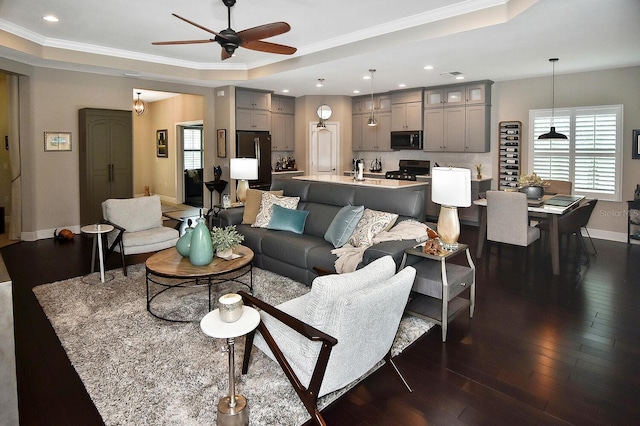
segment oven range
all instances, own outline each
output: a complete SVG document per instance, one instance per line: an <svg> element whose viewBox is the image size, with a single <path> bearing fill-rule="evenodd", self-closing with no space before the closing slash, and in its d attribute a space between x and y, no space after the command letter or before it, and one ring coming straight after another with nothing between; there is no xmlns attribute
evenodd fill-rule
<svg viewBox="0 0 640 426"><path fill-rule="evenodd" d="M385 179L392 179L412 181L416 181L416 175L430 175L430 161L426 160L399 160L399 170L389 171L385 173Z"/></svg>

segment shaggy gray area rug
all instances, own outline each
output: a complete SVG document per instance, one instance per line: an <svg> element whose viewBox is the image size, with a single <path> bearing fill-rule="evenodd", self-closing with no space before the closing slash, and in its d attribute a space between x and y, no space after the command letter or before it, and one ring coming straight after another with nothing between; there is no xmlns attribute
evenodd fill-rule
<svg viewBox="0 0 640 426"><path fill-rule="evenodd" d="M192 425L215 424L219 399L228 394L228 355L221 350L227 345L223 339L212 339L203 334L198 321L208 310L206 288L165 293L156 300L158 310L167 309L171 314L193 318L193 322L173 323L155 318L146 311L145 265L140 264L128 268L128 277L123 276L121 270L113 271L114 279L104 284L92 284L81 277L35 287L34 292L106 425ZM247 397L250 409L250 424L255 425L300 425L310 418L289 382L276 363L254 347L248 374L240 375L245 338L237 338L236 345L237 392ZM306 293L309 288L297 282L254 267L254 295L272 304L277 304ZM429 329L434 324L412 317L404 317L391 353L395 356ZM325 407L354 384L321 398L318 406ZM211 299L216 302L220 295L239 290L241 286L235 283L235 287L218 288ZM169 305L182 307L171 311Z"/></svg>

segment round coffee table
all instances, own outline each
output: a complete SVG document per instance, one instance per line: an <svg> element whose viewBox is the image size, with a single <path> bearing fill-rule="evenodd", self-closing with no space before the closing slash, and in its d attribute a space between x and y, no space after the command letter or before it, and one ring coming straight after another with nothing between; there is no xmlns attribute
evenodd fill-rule
<svg viewBox="0 0 640 426"><path fill-rule="evenodd" d="M234 282L248 287L251 293L253 288L252 262L254 255L252 250L244 246L236 246L233 251L234 258L229 260L216 257L206 266L195 266L190 263L188 258L182 257L175 248L169 248L154 254L145 261L146 273L147 311L158 318L170 321L181 322L199 321L202 316L190 320L171 318L153 309L153 303L157 297L179 289L184 289L200 287L208 289L208 312L212 311L211 296L213 286L228 282ZM240 279L246 275L250 276L248 284ZM152 287L159 287L158 292L152 293ZM183 308L178 305L177 309Z"/></svg>

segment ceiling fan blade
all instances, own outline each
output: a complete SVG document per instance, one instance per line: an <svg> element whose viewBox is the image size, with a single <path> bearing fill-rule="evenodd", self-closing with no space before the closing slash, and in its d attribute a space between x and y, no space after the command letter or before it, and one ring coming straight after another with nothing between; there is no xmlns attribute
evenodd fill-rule
<svg viewBox="0 0 640 426"><path fill-rule="evenodd" d="M245 42L243 41L242 47L253 50L271 53L290 55L295 53L297 50L296 48L284 45L269 42L261 41L255 41Z"/></svg>
<svg viewBox="0 0 640 426"><path fill-rule="evenodd" d="M152 42L152 45L168 45L187 44L208 43L215 42L215 40L213 39L205 39L203 40L188 40L174 41Z"/></svg>
<svg viewBox="0 0 640 426"><path fill-rule="evenodd" d="M225 60L233 56L232 55L232 54L228 52L223 48L221 50L221 60Z"/></svg>
<svg viewBox="0 0 640 426"><path fill-rule="evenodd" d="M289 24L285 22L273 22L275 23L266 24L255 27L238 32L237 34L245 43L271 37L288 32L291 28Z"/></svg>
<svg viewBox="0 0 640 426"><path fill-rule="evenodd" d="M194 22L178 15L174 13L172 13L172 15L190 24L210 33L222 38L226 38L225 36L218 33L201 25Z"/></svg>

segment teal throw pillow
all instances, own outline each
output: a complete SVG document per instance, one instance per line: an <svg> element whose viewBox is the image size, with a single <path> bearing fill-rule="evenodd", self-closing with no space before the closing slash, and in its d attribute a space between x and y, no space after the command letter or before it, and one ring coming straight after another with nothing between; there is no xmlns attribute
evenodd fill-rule
<svg viewBox="0 0 640 426"><path fill-rule="evenodd" d="M353 206L349 205L344 207L338 212L324 235L324 239L332 244L336 248L343 247L349 239L353 233L364 212L364 206Z"/></svg>
<svg viewBox="0 0 640 426"><path fill-rule="evenodd" d="M290 231L299 234L303 233L306 220L309 212L301 210L287 208L274 204L273 206L272 215L267 226L268 229Z"/></svg>

